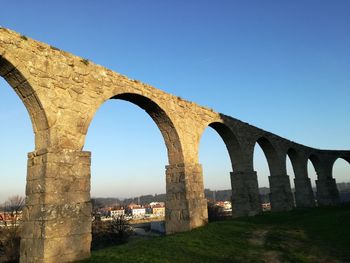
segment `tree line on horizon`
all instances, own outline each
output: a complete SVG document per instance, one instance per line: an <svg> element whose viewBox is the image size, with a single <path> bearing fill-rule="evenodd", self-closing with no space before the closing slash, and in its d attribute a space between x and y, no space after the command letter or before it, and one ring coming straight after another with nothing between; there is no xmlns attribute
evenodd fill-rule
<svg viewBox="0 0 350 263"><path fill-rule="evenodd" d="M113 197L96 197L92 198L93 206L98 208L109 207L126 206L132 203L143 205L146 205L152 202L166 202L166 195L164 192L163 194L147 195L142 195L138 197L128 198L125 199ZM215 190L205 189L204 192L207 199L215 201L231 201L232 192L231 189L223 190ZM350 202L350 183L341 182L343 183L337 183L337 186L340 193L341 201L344 202ZM260 187L259 192L261 199L263 203L269 202L269 197L270 189L267 187ZM294 187L291 191L294 192ZM315 188L312 189L316 192Z"/></svg>
<svg viewBox="0 0 350 263"><path fill-rule="evenodd" d="M152 202L166 202L166 193L163 194L147 195L143 195L136 197L124 199L113 197L96 197L92 198L93 207L97 208L110 207L126 206L132 203L143 205L146 205ZM231 189L225 190L216 190L214 191L209 189L205 189L204 192L207 199L218 201L231 201L231 197L232 193ZM259 188L260 195L264 198L269 192L269 188L265 187Z"/></svg>

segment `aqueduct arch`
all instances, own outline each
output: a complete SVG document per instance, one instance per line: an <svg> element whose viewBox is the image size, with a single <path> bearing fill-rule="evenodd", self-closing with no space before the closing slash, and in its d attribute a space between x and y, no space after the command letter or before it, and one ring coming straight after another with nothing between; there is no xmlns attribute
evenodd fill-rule
<svg viewBox="0 0 350 263"><path fill-rule="evenodd" d="M156 102L149 98L139 94L135 93L121 93L113 96L109 99L115 100L119 99L120 100L128 101L144 110L153 120L159 129L162 135L167 149L168 155L169 164L183 163L184 158L183 156L181 142L175 126L170 118L164 110ZM88 122L86 124L87 127L89 126L97 110L98 106ZM83 128L87 130L89 128Z"/></svg>
<svg viewBox="0 0 350 263"><path fill-rule="evenodd" d="M349 178L350 168L350 159L346 158L347 157L344 158L340 156L334 160L334 162L332 166L332 178L334 178L336 183L340 183L344 182L344 176L346 176L346 178ZM337 184L337 189L339 193L343 191L342 186ZM341 167L346 167L346 171L341 170L338 169ZM344 200L340 200L340 202L344 202Z"/></svg>
<svg viewBox="0 0 350 263"><path fill-rule="evenodd" d="M256 141L257 144L259 144L264 153L268 163L270 174L269 178L270 190L270 199L271 207L272 211L283 211L292 209L294 206L289 177L287 174L286 163L285 156L283 150L276 147L273 138L269 140L268 136L260 136Z"/></svg>
<svg viewBox="0 0 350 263"><path fill-rule="evenodd" d="M301 206L310 203L308 182L305 175L305 164L310 155L317 157L319 161L314 160L318 174L317 193L319 205L335 205L340 200L331 171L336 156L350 157L350 151L340 151L320 150L301 145L238 120L185 100L114 72L101 66L48 45L22 36L8 29L0 28L0 75L6 79L19 95L26 106L32 119L36 141L35 151L29 154L26 195L27 199L24 217L21 245L21 262L70 262L90 256L91 228L90 174L91 152L82 151L89 125L99 106L109 98L128 100L146 110L160 128L167 146L170 164L166 167L167 187L167 233L186 231L207 223L207 209L203 186L202 169L198 161L198 145L204 129L209 125L217 131L223 139L229 151L233 165L231 176L235 215L254 215L261 211L256 173L253 168L253 153L256 140L261 145L267 157L271 173L269 178L271 189L271 199L273 210L290 210L293 206L285 162L287 153L291 156L295 173L296 186L299 197L296 205ZM288 153L289 147L295 150Z"/></svg>
<svg viewBox="0 0 350 263"><path fill-rule="evenodd" d="M215 130L223 141L225 145L229 155L231 162L232 169L238 169L240 168L236 166L238 166L243 162L239 161L244 157L241 150L241 147L233 131L227 126L222 122L218 121L215 121L210 123L207 127L209 127Z"/></svg>
<svg viewBox="0 0 350 263"><path fill-rule="evenodd" d="M169 232L174 231L172 225L174 224L178 224L176 214L182 212L181 204L178 200L174 199L174 196L181 196L182 192L179 192L179 188L172 187L172 182L175 180L180 180L179 174L173 173L171 169L168 168L172 166L176 166L184 162L181 143L175 126L170 118L164 110L156 102L149 98L139 94L138 93L127 93L119 93L110 98L114 100L124 100L136 105L145 111L153 120L162 134L167 149L168 157L168 161L166 176L166 186L167 188L166 192L167 196L166 205L167 209L166 218L166 228ZM91 123L87 122L87 126Z"/></svg>
<svg viewBox="0 0 350 263"><path fill-rule="evenodd" d="M235 216L240 216L249 214L250 206L249 197L245 191L242 191L247 185L244 184L245 180L241 178L241 172L238 171L244 171L244 166L247 162L245 159L246 157L242 151L240 144L237 137L234 132L229 126L225 124L224 118L217 119L219 120L214 119L209 122L203 129L201 133L200 138L203 136L204 131L210 127L215 130L225 144L231 162L232 172L230 172L231 185L232 193L232 202L236 204L236 206L232 207L232 214ZM197 153L198 154L199 149L198 148Z"/></svg>
<svg viewBox="0 0 350 263"><path fill-rule="evenodd" d="M308 176L308 168L307 170L308 163L308 159L305 153L299 151L294 148L289 148L286 154L286 156L288 155L291 161L295 176L294 180L295 190L295 201L297 207L315 207L315 200L311 182L310 178Z"/></svg>
<svg viewBox="0 0 350 263"><path fill-rule="evenodd" d="M261 137L256 140L256 143L260 146L264 153L267 160L271 176L277 176L281 174L286 174L286 168L283 164L281 158L278 153L274 146L268 138L264 137Z"/></svg>
<svg viewBox="0 0 350 263"><path fill-rule="evenodd" d="M332 152L314 152L310 154L309 158L313 165L315 169L317 175L316 186L317 191L316 194L317 204L323 206L336 205L340 203L338 188L337 190L336 182L332 175L332 170L335 158Z"/></svg>
<svg viewBox="0 0 350 263"><path fill-rule="evenodd" d="M298 171L302 170L304 168L301 163L298 162L299 158L298 153L294 148L289 148L287 152L286 157L288 156L289 157L292 164L292 167L295 174L298 174Z"/></svg>
<svg viewBox="0 0 350 263"><path fill-rule="evenodd" d="M350 164L350 158L346 156L339 156L335 157L335 158L332 165L332 170L334 170L335 163L339 160L342 160L348 163L349 166ZM334 173L333 171L332 174Z"/></svg>
<svg viewBox="0 0 350 263"><path fill-rule="evenodd" d="M12 87L25 106L29 114L35 136L35 148L36 150L48 148L49 136L47 131L49 125L45 110L39 98L36 94L32 86L30 79L27 77L24 69L21 69L21 65L16 65L21 62L19 62L9 56L7 56L6 53L0 56L0 76L4 78L8 84Z"/></svg>

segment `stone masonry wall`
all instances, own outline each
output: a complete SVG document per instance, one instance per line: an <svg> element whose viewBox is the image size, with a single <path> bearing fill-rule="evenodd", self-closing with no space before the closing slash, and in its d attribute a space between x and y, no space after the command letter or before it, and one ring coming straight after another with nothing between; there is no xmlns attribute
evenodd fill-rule
<svg viewBox="0 0 350 263"><path fill-rule="evenodd" d="M271 172L270 182L273 189L272 200L277 210L288 210L292 207L289 181L286 172L285 160L290 148L306 157L293 162L293 166L304 166L309 157L319 171L318 194L322 204L336 204L339 197L336 191L331 168L323 169L324 162L331 166L338 157L350 160L350 151L338 151L320 150L301 145L228 116L216 112L122 75L49 45L36 41L4 28L0 28L0 76L4 78L17 94L27 109L32 122L35 139L35 148L28 158L27 183L21 246L21 262L67 262L85 258L90 255L91 225L90 182L90 154L82 151L89 126L98 108L108 99L119 99L129 101L145 110L153 119L162 133L168 152L168 162L166 170L167 194L166 227L168 234L187 230L207 224L207 205L204 196L202 168L198 161L200 139L206 128L210 127L216 130L224 141L231 158L233 171L231 175L234 216L254 215L260 212L257 174L254 170L253 163L254 146L258 141L266 154ZM304 187L307 176L303 170L294 169L298 183L298 204L310 204L310 190L308 186Z"/></svg>
<svg viewBox="0 0 350 263"><path fill-rule="evenodd" d="M69 262L75 260L86 258L90 255L91 229L90 177L90 152L84 152L64 151L66 152L52 153L49 152L38 155L30 152L28 159L28 169L26 195L26 206L23 212L23 219L21 239L21 262Z"/></svg>

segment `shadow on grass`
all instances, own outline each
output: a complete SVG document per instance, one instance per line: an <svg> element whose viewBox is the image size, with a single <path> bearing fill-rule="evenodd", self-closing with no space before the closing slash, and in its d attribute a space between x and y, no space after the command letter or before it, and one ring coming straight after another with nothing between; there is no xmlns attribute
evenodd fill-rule
<svg viewBox="0 0 350 263"><path fill-rule="evenodd" d="M304 232L307 237L320 247L320 248L330 252L333 256L345 262L350 262L350 203L335 207L326 207L303 209L296 209L290 212L268 213L254 217L246 217L237 219L237 221L250 223L258 225L272 225L275 227L283 227L287 229L294 228Z"/></svg>
<svg viewBox="0 0 350 263"><path fill-rule="evenodd" d="M177 263L184 262L235 262L239 263L252 262L298 262L313 263L350 262L350 253L348 249L350 245L350 231L349 227L350 217L350 205L339 207L307 209L298 209L290 212L270 213L254 217L234 219L211 223L204 227L187 232L163 237L158 237L145 240L137 240L131 243L115 247L93 251L91 259L82 262L165 262Z"/></svg>

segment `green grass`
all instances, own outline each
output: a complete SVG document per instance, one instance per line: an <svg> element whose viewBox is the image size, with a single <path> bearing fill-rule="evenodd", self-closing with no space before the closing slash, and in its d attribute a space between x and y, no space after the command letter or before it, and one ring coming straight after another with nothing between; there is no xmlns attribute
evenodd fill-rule
<svg viewBox="0 0 350 263"><path fill-rule="evenodd" d="M235 219L211 223L204 227L188 232L162 237L135 240L127 244L103 249L92 252L92 257L84 262L128 262L132 263L145 262L173 262L178 263L183 262L200 263L211 262L247 262L252 263L257 262L320 262L324 263L339 262L350 262L350 205L340 207L308 209L277 213L268 213L260 216Z"/></svg>

